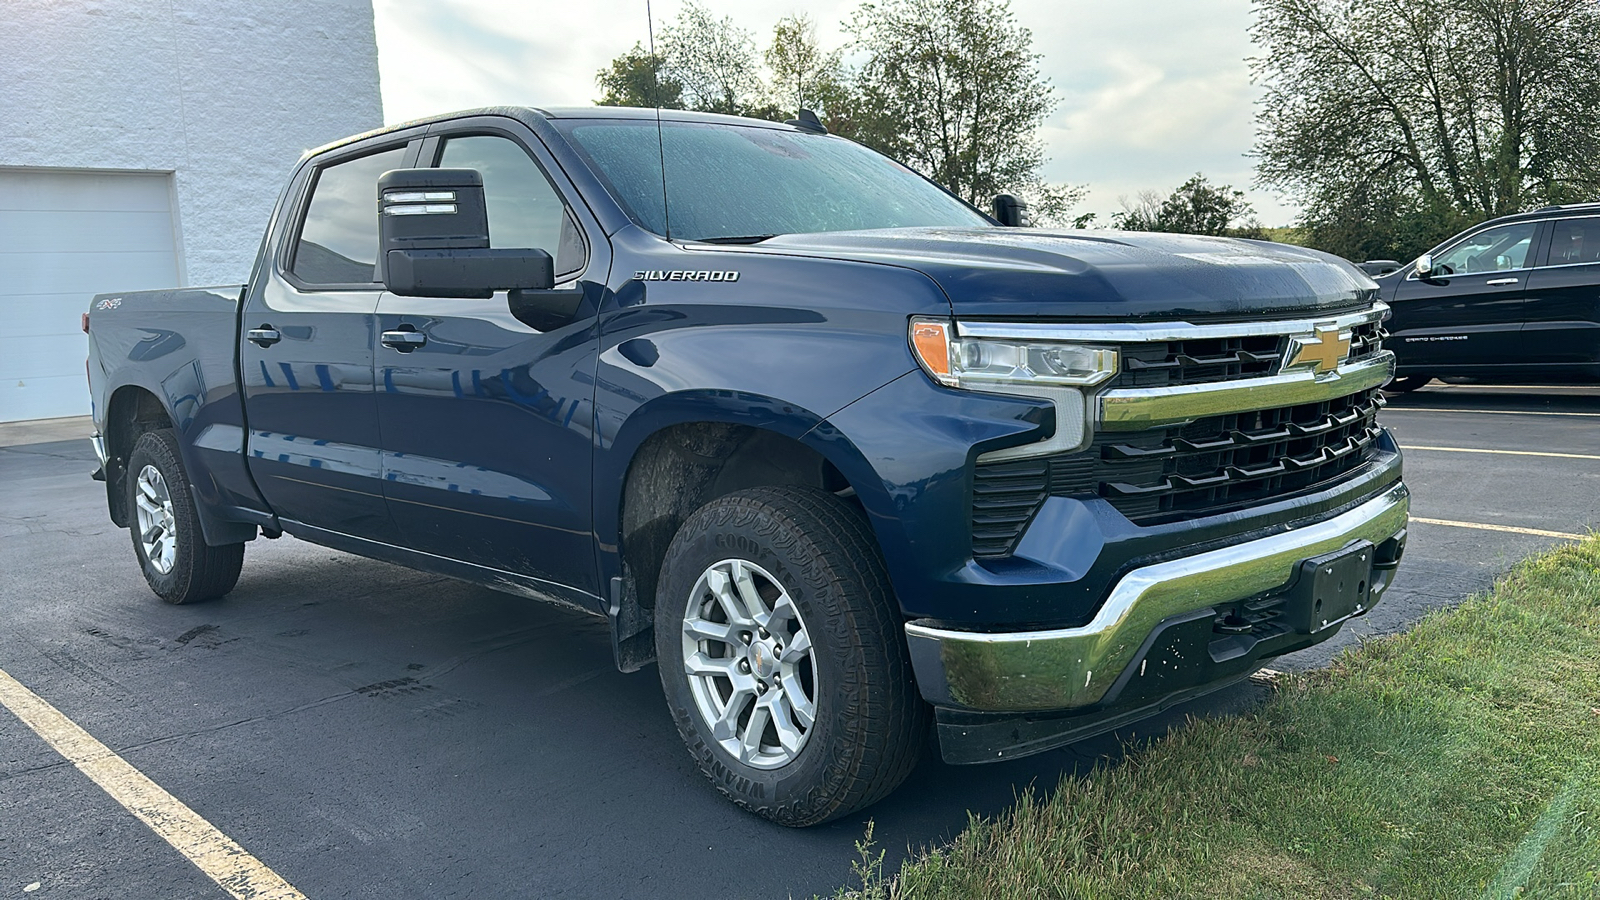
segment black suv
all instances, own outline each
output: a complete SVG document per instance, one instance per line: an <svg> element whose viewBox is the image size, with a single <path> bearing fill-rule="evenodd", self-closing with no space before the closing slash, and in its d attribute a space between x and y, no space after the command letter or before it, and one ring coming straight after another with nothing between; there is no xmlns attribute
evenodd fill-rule
<svg viewBox="0 0 1600 900"><path fill-rule="evenodd" d="M1385 344L1397 354L1397 375L1387 389L1400 392L1417 389L1435 378L1507 383L1600 382L1600 203L1547 207L1491 220L1452 238L1408 266L1376 277L1394 313L1388 327L1394 338Z"/></svg>

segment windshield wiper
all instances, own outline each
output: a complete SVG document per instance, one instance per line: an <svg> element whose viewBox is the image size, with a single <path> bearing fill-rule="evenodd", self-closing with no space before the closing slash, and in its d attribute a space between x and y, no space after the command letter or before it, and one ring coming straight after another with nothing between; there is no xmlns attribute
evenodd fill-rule
<svg viewBox="0 0 1600 900"><path fill-rule="evenodd" d="M731 236L719 236L696 239L701 243L724 244L756 244L778 236L774 234L761 234L759 235Z"/></svg>

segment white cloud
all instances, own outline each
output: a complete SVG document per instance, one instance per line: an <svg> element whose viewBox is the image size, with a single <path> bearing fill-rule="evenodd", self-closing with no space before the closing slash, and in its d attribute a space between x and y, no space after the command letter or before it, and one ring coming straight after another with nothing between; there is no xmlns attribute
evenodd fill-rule
<svg viewBox="0 0 1600 900"><path fill-rule="evenodd" d="M1117 197L1149 189L1168 192L1198 171L1247 191L1265 223L1282 225L1293 218L1294 210L1269 193L1255 190L1249 151L1254 140L1253 105L1259 93L1248 77L1250 0L1012 0L1017 21L1032 30L1042 67L1061 101L1042 134L1051 160L1045 174L1053 180L1089 184L1093 193L1084 207L1105 217L1118 208ZM487 0L374 0L386 116L393 122L456 109L501 104L558 106L588 105L599 95L594 76L615 56L648 39L644 0L589 0L518 2ZM716 16L731 16L763 45L779 17L801 12L811 15L825 44L839 47L847 38L840 25L859 4L854 0L703 0ZM683 0L653 0L656 28L676 17Z"/></svg>

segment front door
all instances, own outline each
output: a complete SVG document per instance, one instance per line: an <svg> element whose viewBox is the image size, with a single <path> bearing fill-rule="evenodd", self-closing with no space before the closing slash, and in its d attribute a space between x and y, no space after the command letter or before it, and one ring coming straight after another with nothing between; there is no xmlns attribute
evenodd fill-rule
<svg viewBox="0 0 1600 900"><path fill-rule="evenodd" d="M1541 222L1501 225L1469 236L1434 258L1435 276L1422 280L1413 271L1400 280L1391 303L1394 312L1388 326L1393 338L1384 345L1395 350L1401 373L1446 376L1466 369L1499 366L1518 360L1522 351L1520 335L1527 278Z"/></svg>
<svg viewBox="0 0 1600 900"><path fill-rule="evenodd" d="M594 383L598 335L592 303L568 321L536 328L513 315L505 292L487 300L383 296L378 308L378 414L384 442L383 468L390 509L408 547L452 559L502 570L600 595L592 535L591 486ZM576 219L527 147L538 143L531 135L499 132L446 136L437 154L439 167L476 169L483 177L492 247L546 249L554 258L559 291L583 291L588 270L604 280L606 259L591 258ZM422 343L392 338L400 331L422 335Z"/></svg>
<svg viewBox="0 0 1600 900"><path fill-rule="evenodd" d="M331 159L312 172L304 216L289 215L289 221L303 221L282 258L282 267L259 273L245 302L240 360L249 426L248 465L264 497L280 517L335 532L390 543L398 537L384 500L373 361L377 309L382 287L374 279L377 254L377 179L384 171L405 167L408 147L404 143Z"/></svg>

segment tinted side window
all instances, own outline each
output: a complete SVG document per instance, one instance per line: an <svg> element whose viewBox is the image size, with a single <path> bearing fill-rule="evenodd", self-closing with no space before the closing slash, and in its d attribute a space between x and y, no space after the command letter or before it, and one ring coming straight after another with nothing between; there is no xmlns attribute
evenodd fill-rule
<svg viewBox="0 0 1600 900"><path fill-rule="evenodd" d="M554 256L556 276L572 274L584 265L584 248L581 237L560 196L535 162L520 145L506 138L480 135L452 138L445 143L438 167L475 169L483 176L491 246L504 249L529 248L545 250Z"/></svg>
<svg viewBox="0 0 1600 900"><path fill-rule="evenodd" d="M378 176L392 169L399 169L406 156L406 147L396 148L323 168L311 190L311 202L294 251L294 274L312 284L369 284L377 280L376 267L378 260Z"/></svg>
<svg viewBox="0 0 1600 900"><path fill-rule="evenodd" d="M1523 268L1530 262L1528 256L1537 227L1536 222L1525 222L1491 228L1467 238L1441 256L1436 264L1442 274L1465 274L1500 271Z"/></svg>
<svg viewBox="0 0 1600 900"><path fill-rule="evenodd" d="M1561 220L1555 223L1547 263L1552 266L1593 263L1600 263L1600 217Z"/></svg>

